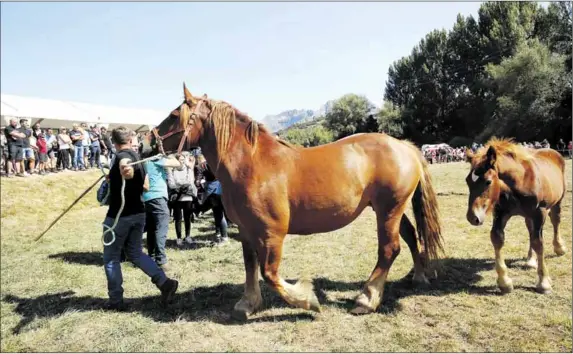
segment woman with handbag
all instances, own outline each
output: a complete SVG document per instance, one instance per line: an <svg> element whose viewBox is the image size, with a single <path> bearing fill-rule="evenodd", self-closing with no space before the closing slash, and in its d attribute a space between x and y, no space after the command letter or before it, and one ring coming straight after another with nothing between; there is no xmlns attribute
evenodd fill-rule
<svg viewBox="0 0 573 354"><path fill-rule="evenodd" d="M173 191L169 198L172 203L175 227L177 238L176 242L178 246L183 246L183 241L181 231L181 222L184 218L185 228L185 242L191 245L195 243L191 236L191 223L193 220L193 201L197 196L197 190L194 183L195 179L194 173L195 157L185 152L176 156L181 163L181 167L168 169L167 176L168 187Z"/></svg>

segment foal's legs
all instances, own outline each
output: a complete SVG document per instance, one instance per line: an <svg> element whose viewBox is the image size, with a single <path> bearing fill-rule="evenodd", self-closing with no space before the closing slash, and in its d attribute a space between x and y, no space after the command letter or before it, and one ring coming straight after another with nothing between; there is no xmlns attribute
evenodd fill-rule
<svg viewBox="0 0 573 354"><path fill-rule="evenodd" d="M243 241L242 246L246 275L245 289L243 297L235 304L232 316L237 319L242 320L246 320L248 317L259 309L262 303L262 297L258 279L259 271L258 266L259 264L255 250L248 241Z"/></svg>
<svg viewBox="0 0 573 354"><path fill-rule="evenodd" d="M553 227L554 231L554 235L553 242L554 250L557 256L561 256L565 254L567 250L564 244L560 234L559 227L561 220L561 201L551 208L550 213L550 217Z"/></svg>
<svg viewBox="0 0 573 354"><path fill-rule="evenodd" d="M393 262L400 252L400 243L399 239L400 223L407 203L411 198L407 198L406 201L393 207L387 215L386 211L390 209L373 203L373 207L377 215L378 239L378 260L376 265L365 285L363 291L355 300L356 306L351 312L354 314L365 314L375 311L378 307L382 299L384 287L389 270Z"/></svg>
<svg viewBox="0 0 573 354"><path fill-rule="evenodd" d="M531 218L527 217L526 216L525 220L528 231L529 232L530 246L526 263L526 266L530 268L535 269L537 268L537 258L536 253L535 253L533 248L534 228L533 221Z"/></svg>
<svg viewBox="0 0 573 354"><path fill-rule="evenodd" d="M496 271L498 275L497 283L502 293L510 293L513 289L512 279L507 275L507 267L503 256L501 250L504 244L505 238L504 229L510 217L506 215L496 215L494 218L494 223L490 235L492 244L494 248L495 254Z"/></svg>
<svg viewBox="0 0 573 354"><path fill-rule="evenodd" d="M300 281L293 285L285 281L279 274L278 270L281 262L283 242L286 235L268 234L265 238L261 240L261 244L257 245L257 253L263 277L266 283L282 297L285 301L291 305L305 309L320 312L321 310L319 302L313 290L312 282Z"/></svg>
<svg viewBox="0 0 573 354"><path fill-rule="evenodd" d="M538 209L533 217L533 226L534 232L529 236L531 237L530 241L533 248L537 255L538 266L537 268L539 279L537 286L537 291L541 293L551 293L551 281L545 264L544 257L543 232L543 227L546 216L546 210Z"/></svg>
<svg viewBox="0 0 573 354"><path fill-rule="evenodd" d="M425 267L427 266L426 262L425 255L421 254L418 247L418 243L416 237L416 231L413 225L405 213L401 218L400 227L400 234L409 247L412 257L414 265L414 275L412 281L418 284L430 284L425 274Z"/></svg>

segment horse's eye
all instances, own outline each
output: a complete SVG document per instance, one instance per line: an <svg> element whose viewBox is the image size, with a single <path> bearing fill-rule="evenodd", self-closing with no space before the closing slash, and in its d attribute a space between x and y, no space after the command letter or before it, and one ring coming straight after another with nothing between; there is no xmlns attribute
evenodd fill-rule
<svg viewBox="0 0 573 354"><path fill-rule="evenodd" d="M488 179L485 180L486 185L490 185L492 182L492 180Z"/></svg>

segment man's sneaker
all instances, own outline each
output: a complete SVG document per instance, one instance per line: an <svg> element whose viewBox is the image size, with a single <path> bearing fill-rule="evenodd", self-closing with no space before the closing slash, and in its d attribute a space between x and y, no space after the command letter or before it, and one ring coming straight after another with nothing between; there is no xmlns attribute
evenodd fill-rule
<svg viewBox="0 0 573 354"><path fill-rule="evenodd" d="M220 236L222 235L217 235L216 240L215 239L216 244L221 245L225 243L230 240L229 239L228 236L222 237Z"/></svg>
<svg viewBox="0 0 573 354"><path fill-rule="evenodd" d="M178 281L173 279L168 279L160 286L161 296L161 301L164 306L168 305L173 299L174 296L178 288Z"/></svg>
<svg viewBox="0 0 573 354"><path fill-rule="evenodd" d="M187 236L184 240L187 244L191 245L195 244L195 241L189 236Z"/></svg>
<svg viewBox="0 0 573 354"><path fill-rule="evenodd" d="M176 238L176 242L177 246L181 247L182 245L183 247L183 240L178 238L177 240Z"/></svg>
<svg viewBox="0 0 573 354"><path fill-rule="evenodd" d="M119 302L113 303L109 302L106 304L105 309L111 311L124 312L128 311L129 307L127 303L123 301L121 301Z"/></svg>

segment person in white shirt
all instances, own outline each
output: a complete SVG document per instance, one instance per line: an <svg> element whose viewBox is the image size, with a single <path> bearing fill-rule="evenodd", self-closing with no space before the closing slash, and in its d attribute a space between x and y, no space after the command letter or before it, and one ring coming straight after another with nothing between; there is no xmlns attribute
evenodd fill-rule
<svg viewBox="0 0 573 354"><path fill-rule="evenodd" d="M49 168L50 172L58 172L56 165L57 160L56 158L58 154L58 138L54 135L54 131L48 127L46 134L46 145L48 148L48 162L45 169Z"/></svg>
<svg viewBox="0 0 573 354"><path fill-rule="evenodd" d="M68 134L68 128L62 127L57 137L59 152L57 164L59 168L61 165L61 170L69 170L71 165L70 162L70 149L72 142L71 138Z"/></svg>

